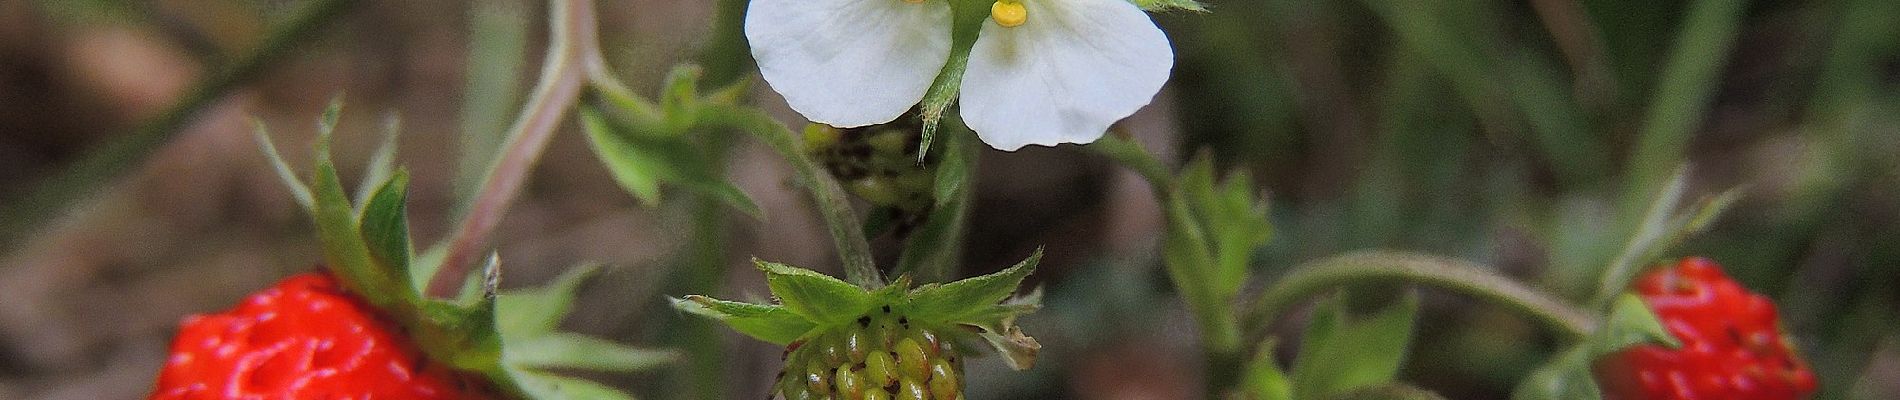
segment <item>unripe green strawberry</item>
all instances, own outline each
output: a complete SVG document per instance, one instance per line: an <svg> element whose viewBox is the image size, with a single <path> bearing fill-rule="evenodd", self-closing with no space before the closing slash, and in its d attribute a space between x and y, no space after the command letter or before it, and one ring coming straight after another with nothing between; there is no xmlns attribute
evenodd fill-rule
<svg viewBox="0 0 1900 400"><path fill-rule="evenodd" d="M785 354L786 369L776 387L778 397L796 399L809 395L819 399L828 396L843 399L931 399L952 400L962 398L960 353L956 344L943 333L955 328L924 326L889 306L878 308L847 325L811 334L810 339L790 343Z"/></svg>
<svg viewBox="0 0 1900 400"><path fill-rule="evenodd" d="M754 304L719 300L702 296L687 296L672 303L681 310L717 319L741 332L764 341L785 345L783 366L768 396L785 399L874 399L955 400L963 398L963 358L969 355L964 343L986 343L1011 367L1019 370L1031 367L1041 346L1014 324L1015 319L1040 307L1035 293L1011 300L1010 296L1040 258L1039 252L1023 262L999 272L953 282L912 287L908 277L868 289L810 270L756 260L779 304Z"/></svg>

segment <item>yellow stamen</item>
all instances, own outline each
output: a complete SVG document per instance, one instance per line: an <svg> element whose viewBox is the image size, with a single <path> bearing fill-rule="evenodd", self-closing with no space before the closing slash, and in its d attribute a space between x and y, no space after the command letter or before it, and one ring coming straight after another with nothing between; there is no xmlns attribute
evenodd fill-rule
<svg viewBox="0 0 1900 400"><path fill-rule="evenodd" d="M924 0L903 0L904 2L914 4L920 4L924 2Z"/></svg>
<svg viewBox="0 0 1900 400"><path fill-rule="evenodd" d="M1024 5L1015 0L999 0L992 4L992 19L999 25L1005 27L1016 27L1021 25L1027 21L1027 11Z"/></svg>

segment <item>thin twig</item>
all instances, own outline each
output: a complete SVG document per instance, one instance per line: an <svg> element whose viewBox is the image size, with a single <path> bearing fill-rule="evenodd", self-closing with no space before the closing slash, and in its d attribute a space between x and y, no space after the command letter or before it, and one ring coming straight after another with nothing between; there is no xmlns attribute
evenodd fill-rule
<svg viewBox="0 0 1900 400"><path fill-rule="evenodd" d="M498 156L457 229L447 242L448 249L440 267L430 281L426 293L437 298L452 296L459 291L470 267L481 254L498 223L518 195L525 180L568 111L576 102L587 80L589 63L599 58L595 13L591 0L552 0L550 4L550 43L540 78L522 112L511 128Z"/></svg>

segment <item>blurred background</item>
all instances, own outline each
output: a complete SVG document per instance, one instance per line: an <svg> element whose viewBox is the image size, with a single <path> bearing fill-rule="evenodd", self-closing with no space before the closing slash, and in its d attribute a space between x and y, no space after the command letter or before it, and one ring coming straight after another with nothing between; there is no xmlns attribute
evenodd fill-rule
<svg viewBox="0 0 1900 400"><path fill-rule="evenodd" d="M1900 91L1900 2L1889 0L1776 1L1528 0L1363 1L1211 0L1210 12L1155 15L1178 52L1174 77L1153 104L1117 128L1174 162L1205 151L1222 167L1248 171L1271 201L1275 238L1257 253L1256 289L1301 261L1363 248L1405 249L1473 260L1570 299L1584 298L1629 232L1620 222L1681 162L1689 162L1691 197L1744 187L1745 197L1711 228L1674 253L1712 256L1747 286L1778 300L1785 325L1822 379L1822 399L1900 399ZM0 250L0 399L138 398L146 394L181 316L226 309L247 293L314 266L321 255L309 224L251 141L251 119L267 124L292 165L308 165L315 120L331 97L347 102L336 141L339 166L364 165L391 119L401 120L400 162L412 172L411 225L423 244L440 240L455 221L459 201L536 74L545 39L544 3L514 0L355 2L183 121L175 135L82 201L20 214L23 202L86 157L164 118L202 82L241 62L298 8L318 0L0 0L0 209L8 209ZM607 272L586 285L568 328L642 346L689 349L701 355L657 371L597 377L647 398L757 398L777 368L778 350L665 308L661 296L710 292L723 298L764 298L764 284L745 260L755 257L836 272L829 240L780 158L753 141L737 141L726 171L769 215L760 221L684 193L646 209L613 183L571 123L561 131L496 238L509 288L538 284L577 264L603 263ZM1205 398L1194 328L1158 263L1161 216L1143 180L1089 151L1066 146L984 153L962 276L995 271L1046 245L1049 255L1032 281L1047 289L1047 309L1022 322L1046 347L1037 368L1013 374L993 359L972 362L970 398ZM1400 378L1455 398L1500 398L1559 345L1550 332L1501 308L1428 290L1414 351ZM792 124L797 117L750 72L743 48L719 41L744 1L602 0L602 33L611 64L639 92L653 94L667 70L685 61L705 64L709 80L753 79L753 98ZM1301 322L1292 318L1274 329L1290 337ZM878 252L892 256L894 242L883 237Z"/></svg>

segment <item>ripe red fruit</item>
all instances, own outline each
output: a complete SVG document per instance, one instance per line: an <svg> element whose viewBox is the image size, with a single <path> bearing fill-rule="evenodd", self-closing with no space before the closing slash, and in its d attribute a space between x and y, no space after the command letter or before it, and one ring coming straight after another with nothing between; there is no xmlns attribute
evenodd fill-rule
<svg viewBox="0 0 1900 400"><path fill-rule="evenodd" d="M1685 258L1672 267L1660 268L1644 275L1635 282L1634 289L1683 346L1673 350L1657 345L1636 346L1599 360L1594 369L1606 399L1621 400L1661 399L1691 400L1697 399L1774 400L1804 398L1816 389L1817 380L1786 337L1782 336L1775 307L1768 298L1749 292L1724 274L1719 265L1705 258Z"/></svg>
<svg viewBox="0 0 1900 400"><path fill-rule="evenodd" d="M475 384L444 366L427 361L394 324L382 319L375 308L346 292L329 273L314 272L292 276L243 300L238 306L226 313L186 317L150 399L453 399L482 398Z"/></svg>

